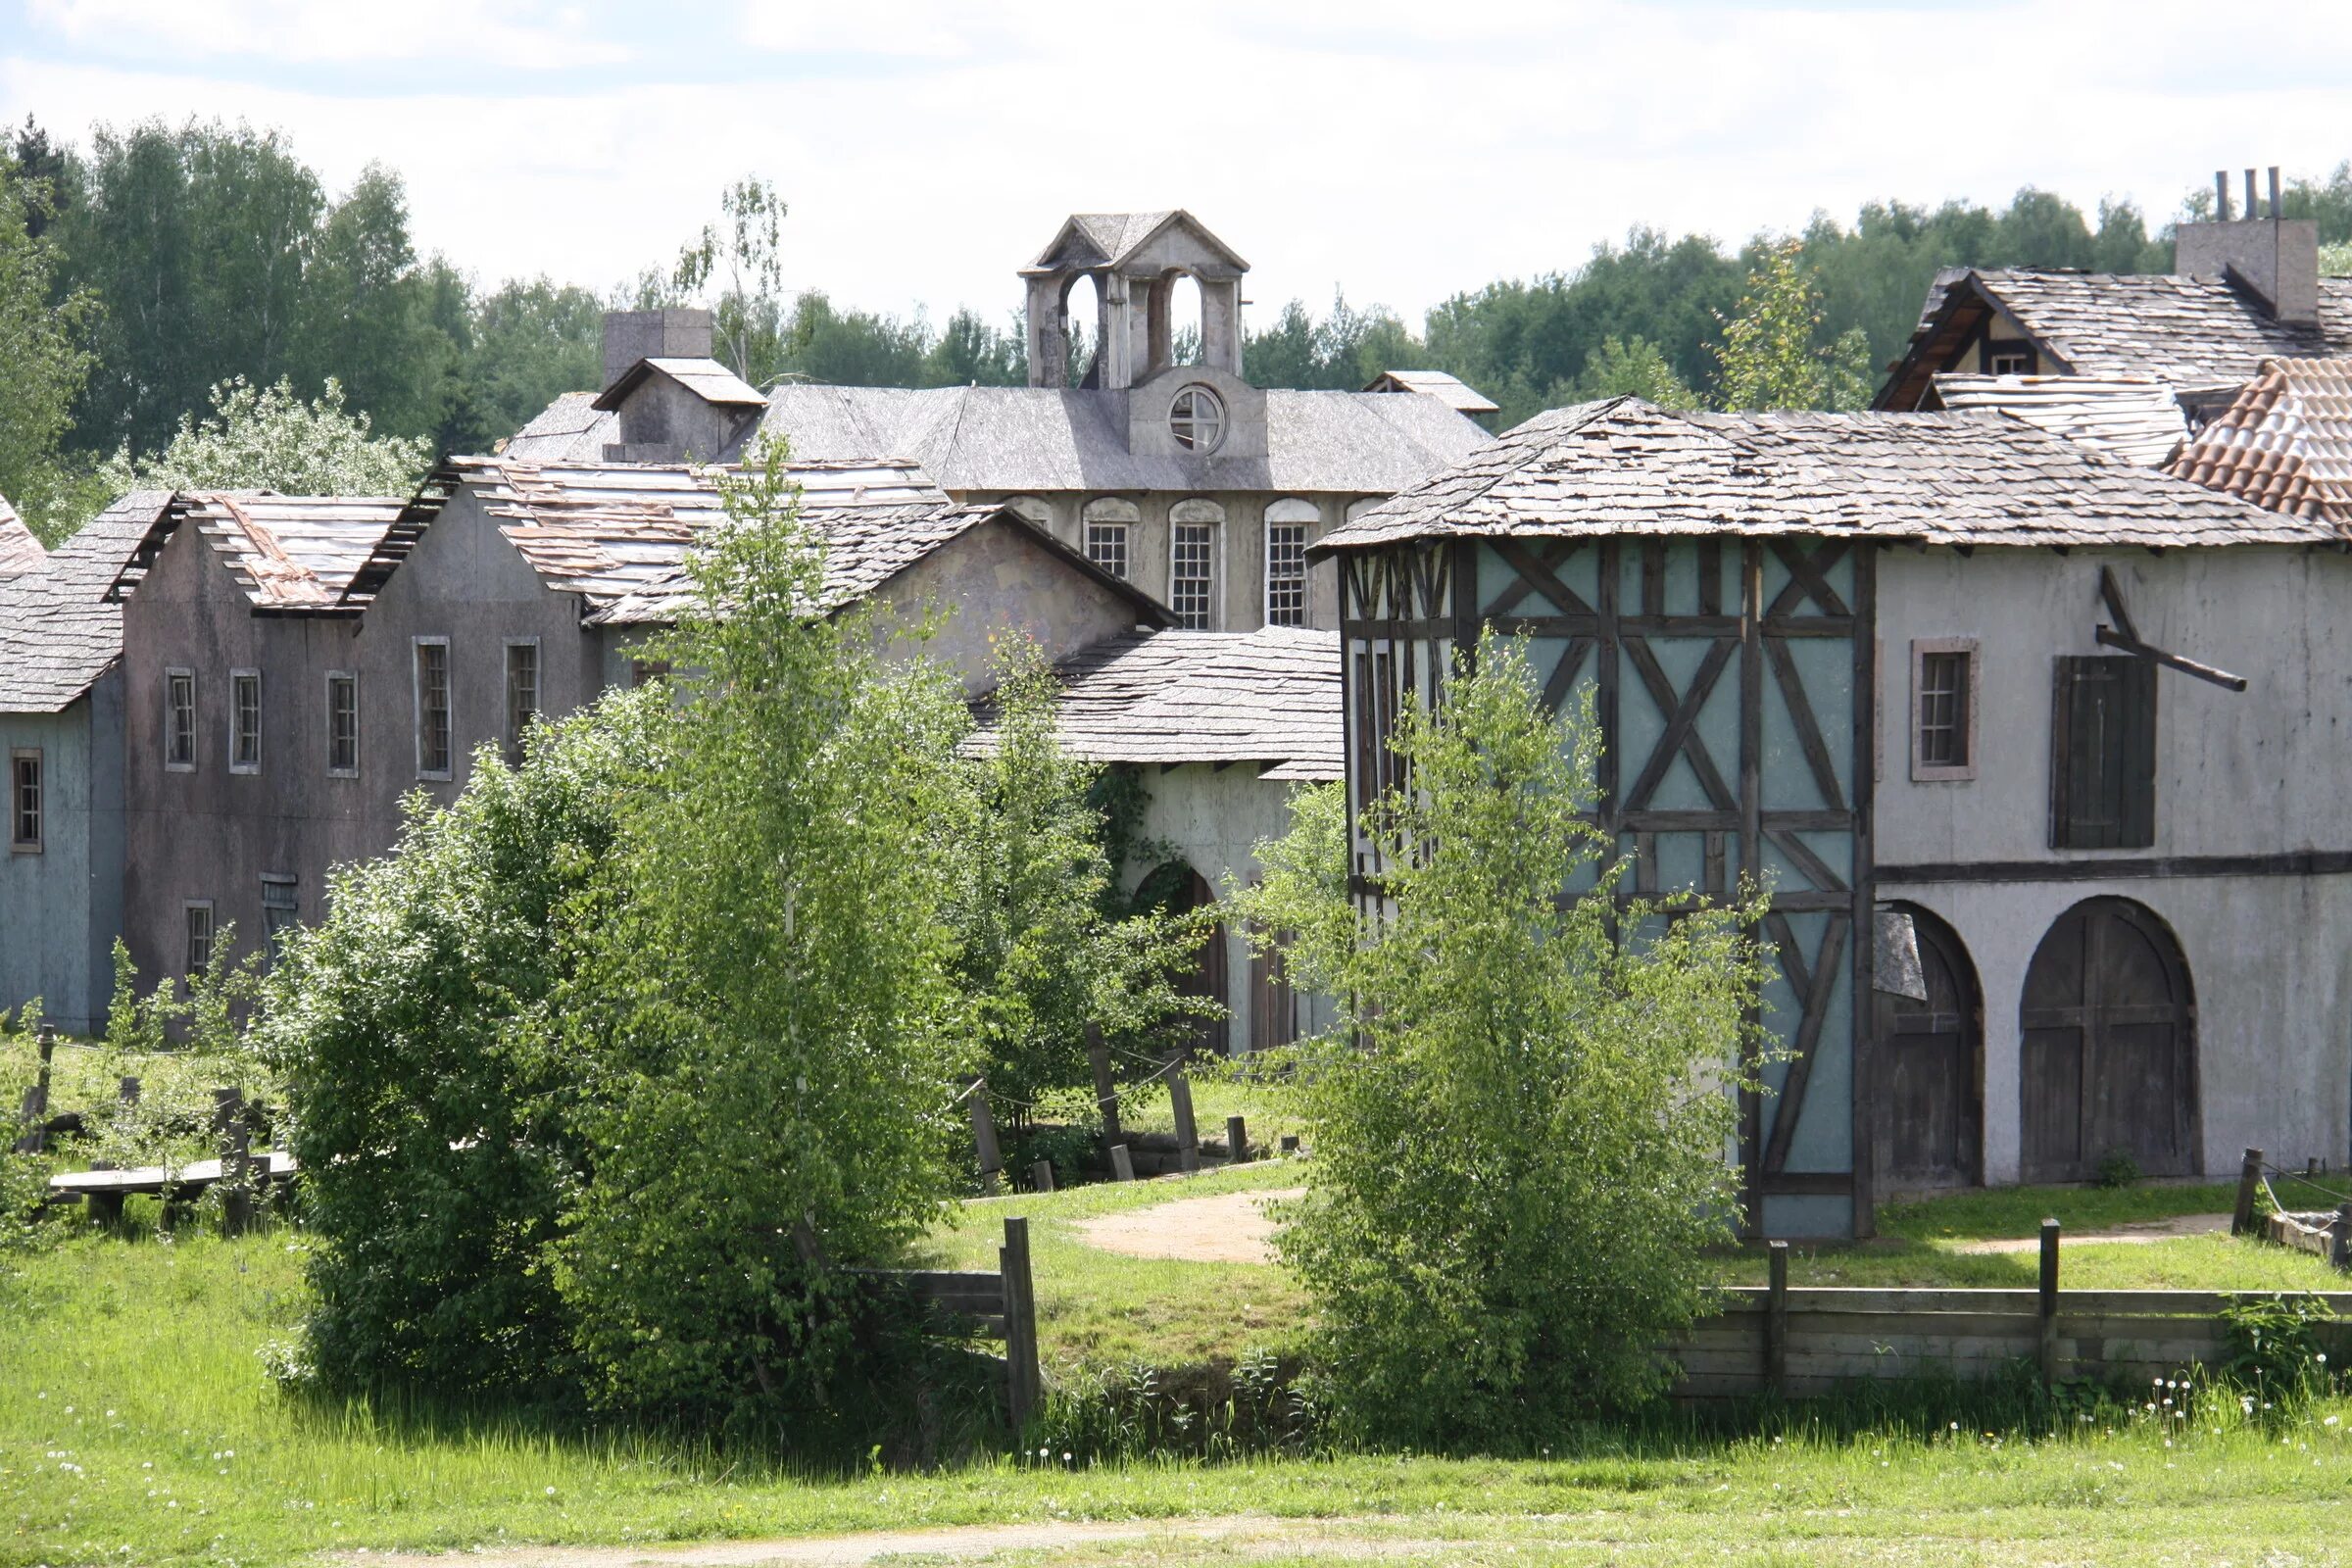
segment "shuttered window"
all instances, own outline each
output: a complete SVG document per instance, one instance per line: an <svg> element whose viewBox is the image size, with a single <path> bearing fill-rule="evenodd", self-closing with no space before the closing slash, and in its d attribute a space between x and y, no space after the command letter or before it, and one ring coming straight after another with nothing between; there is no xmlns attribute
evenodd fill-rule
<svg viewBox="0 0 2352 1568"><path fill-rule="evenodd" d="M2111 657L2063 657L2057 660L2053 716L2051 846L2058 849L2148 848L2154 844L2156 701L2155 665L2132 655Z"/></svg>

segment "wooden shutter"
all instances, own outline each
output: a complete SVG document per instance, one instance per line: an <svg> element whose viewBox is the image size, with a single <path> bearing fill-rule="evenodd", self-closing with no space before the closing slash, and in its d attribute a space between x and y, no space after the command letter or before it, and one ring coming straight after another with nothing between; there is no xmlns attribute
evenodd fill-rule
<svg viewBox="0 0 2352 1568"><path fill-rule="evenodd" d="M2067 657L2057 659L2053 712L2051 846L2059 849L2147 848L2154 843L2156 695L2153 663L2133 656Z"/></svg>

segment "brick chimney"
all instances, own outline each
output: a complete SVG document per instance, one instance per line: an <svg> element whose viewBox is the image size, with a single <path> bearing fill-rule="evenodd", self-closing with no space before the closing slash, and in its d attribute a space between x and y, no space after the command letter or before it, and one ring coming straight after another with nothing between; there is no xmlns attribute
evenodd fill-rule
<svg viewBox="0 0 2352 1568"><path fill-rule="evenodd" d="M2180 223L2177 230L2175 273L2227 278L2259 298L2281 325L2318 326L2318 233L2315 220L2284 220L2279 216L2280 184L2278 168L2268 170L2268 212L2258 198L2254 169L2244 171L2245 216L2232 218L2227 172L2217 172L2215 220Z"/></svg>
<svg viewBox="0 0 2352 1568"><path fill-rule="evenodd" d="M611 311L604 314L602 335L603 377L598 391L609 389L635 363L646 358L710 359L712 347L712 318L710 311L698 308L670 308L645 311Z"/></svg>

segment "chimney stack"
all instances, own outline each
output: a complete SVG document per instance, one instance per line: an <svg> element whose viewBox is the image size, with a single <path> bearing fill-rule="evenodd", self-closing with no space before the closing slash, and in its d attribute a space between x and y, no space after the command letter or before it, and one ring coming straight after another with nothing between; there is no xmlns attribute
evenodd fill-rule
<svg viewBox="0 0 2352 1568"><path fill-rule="evenodd" d="M599 392L607 390L639 360L652 358L710 359L712 353L712 319L710 311L698 308L671 308L642 311L610 311L603 317L602 343L603 374Z"/></svg>
<svg viewBox="0 0 2352 1568"><path fill-rule="evenodd" d="M2175 272L2226 279L2256 296L2281 325L2318 327L2318 237L2316 220L2282 219L2279 172L2276 166L2269 171L2270 204L2267 216L2261 210L2254 169L2244 171L2244 216L2232 216L2228 172L2216 172L2216 218L2209 221L2180 223L2177 229Z"/></svg>

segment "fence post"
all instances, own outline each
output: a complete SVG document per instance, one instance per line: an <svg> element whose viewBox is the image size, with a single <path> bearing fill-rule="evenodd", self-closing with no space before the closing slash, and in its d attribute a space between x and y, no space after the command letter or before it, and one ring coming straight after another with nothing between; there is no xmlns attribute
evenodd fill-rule
<svg viewBox="0 0 2352 1568"><path fill-rule="evenodd" d="M975 1075L966 1079L976 1155L983 1192L992 1196L999 1192L1003 1163L984 1077Z"/></svg>
<svg viewBox="0 0 2352 1568"><path fill-rule="evenodd" d="M224 1227L230 1236L240 1235L251 1227L253 1212L251 1140L251 1125L240 1087L224 1087L215 1089L215 1126L220 1137L221 1164L220 1178L223 1194L222 1211Z"/></svg>
<svg viewBox="0 0 2352 1568"><path fill-rule="evenodd" d="M1051 1193L1056 1190L1053 1162L1049 1159L1041 1159L1034 1162L1031 1169L1034 1190L1039 1193Z"/></svg>
<svg viewBox="0 0 2352 1568"><path fill-rule="evenodd" d="M1004 1222L1004 1239L1000 1254L1004 1303L1008 1416L1016 1435L1035 1413L1042 1395L1036 1329L1035 1303L1026 1218L1009 1216Z"/></svg>
<svg viewBox="0 0 2352 1568"><path fill-rule="evenodd" d="M125 1075L119 1078L118 1091L119 1103L124 1107L134 1106L139 1102L142 1091L141 1079L134 1075Z"/></svg>
<svg viewBox="0 0 2352 1568"><path fill-rule="evenodd" d="M1768 1244L1768 1294L1764 1340L1765 1378L1767 1389L1775 1395L1786 1396L1788 1321L1788 1243L1775 1240Z"/></svg>
<svg viewBox="0 0 2352 1568"><path fill-rule="evenodd" d="M2230 1230L2232 1236L2253 1234L2256 1229L2256 1202L2264 1154L2260 1149L2250 1147L2244 1150Z"/></svg>
<svg viewBox="0 0 2352 1568"><path fill-rule="evenodd" d="M1247 1130L1245 1116L1235 1115L1227 1119L1227 1137L1230 1159L1236 1164L1244 1162L1249 1158Z"/></svg>
<svg viewBox="0 0 2352 1568"><path fill-rule="evenodd" d="M1189 1083L1184 1064L1186 1053L1180 1050L1169 1055L1170 1068L1167 1076L1178 1148L1179 1169L1186 1174L1199 1172L1200 1165L1194 1110Z"/></svg>
<svg viewBox="0 0 2352 1568"><path fill-rule="evenodd" d="M15 1152L38 1154L46 1149L47 1091L45 1086L37 1082L24 1090L19 1114L20 1132L13 1146Z"/></svg>
<svg viewBox="0 0 2352 1568"><path fill-rule="evenodd" d="M1110 1157L1110 1150L1125 1143L1119 1121L1117 1092L1112 1078L1108 1049L1097 1024L1089 1023L1086 1027L1086 1043L1102 1128L1102 1139L1106 1162Z"/></svg>
<svg viewBox="0 0 2352 1568"><path fill-rule="evenodd" d="M2054 1384L2058 1377L2058 1339L2057 1330L2060 1224L2055 1218L2045 1218L2041 1225L2038 1287L2040 1372L2045 1382Z"/></svg>
<svg viewBox="0 0 2352 1568"><path fill-rule="evenodd" d="M38 1062L37 1083L42 1091L45 1103L51 1087L53 1057L56 1041L56 1032L53 1025L45 1022L39 1026L37 1034L37 1049Z"/></svg>
<svg viewBox="0 0 2352 1568"><path fill-rule="evenodd" d="M1136 1178L1130 1147L1125 1143L1111 1144L1109 1151L1111 1170L1114 1179L1121 1182L1133 1182Z"/></svg>
<svg viewBox="0 0 2352 1568"><path fill-rule="evenodd" d="M2340 1271L2352 1271L2352 1200L2347 1200L2337 1210L2332 1224L2331 1262Z"/></svg>

